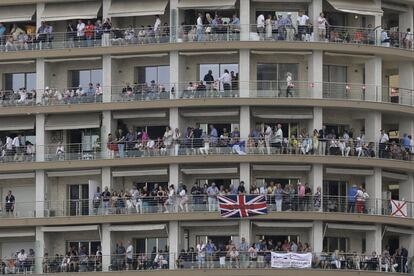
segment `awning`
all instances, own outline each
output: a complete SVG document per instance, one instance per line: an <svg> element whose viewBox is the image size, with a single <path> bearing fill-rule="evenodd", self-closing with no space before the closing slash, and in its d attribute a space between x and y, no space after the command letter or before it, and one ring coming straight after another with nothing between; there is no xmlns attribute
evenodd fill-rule
<svg viewBox="0 0 414 276"><path fill-rule="evenodd" d="M223 117L238 116L239 114L239 110L226 109L228 110L226 111L213 111L215 110L209 111L181 111L180 114L184 117Z"/></svg>
<svg viewBox="0 0 414 276"><path fill-rule="evenodd" d="M312 119L313 117L313 110L311 109L273 109L271 110L255 110L252 112L253 116L258 118L265 119L291 119L289 120L296 119Z"/></svg>
<svg viewBox="0 0 414 276"><path fill-rule="evenodd" d="M309 165L253 165L252 169L254 170L252 171L309 171L311 170L311 166Z"/></svg>
<svg viewBox="0 0 414 276"><path fill-rule="evenodd" d="M0 9L0 22L4 23L15 22L31 21L34 14L35 14L36 10L36 6L34 5L16 5L12 6L2 6Z"/></svg>
<svg viewBox="0 0 414 276"><path fill-rule="evenodd" d="M33 178L35 177L35 173L12 173L8 174L0 174L0 180L9 179L22 179Z"/></svg>
<svg viewBox="0 0 414 276"><path fill-rule="evenodd" d="M216 10L233 9L235 8L236 0L207 0L179 0L178 7L178 8L183 9L192 9L203 10L201 9Z"/></svg>
<svg viewBox="0 0 414 276"><path fill-rule="evenodd" d="M235 174L239 171L238 170L237 168L205 168L201 169L181 169L182 172L187 175L193 175L204 174L202 175L209 174Z"/></svg>
<svg viewBox="0 0 414 276"><path fill-rule="evenodd" d="M155 169L151 170L131 170L117 171L113 171L112 173L113 177L119 177L138 176L155 176L168 175L168 170L166 169Z"/></svg>
<svg viewBox="0 0 414 276"><path fill-rule="evenodd" d="M41 227L41 231L44 232L74 232L93 231L97 231L98 229L98 225L81 225L79 226L67 226L49 227Z"/></svg>
<svg viewBox="0 0 414 276"><path fill-rule="evenodd" d="M41 20L46 22L51 21L60 21L78 19L92 19L97 18L101 5L101 1L90 1L86 2L81 2L59 3L47 3L41 16Z"/></svg>
<svg viewBox="0 0 414 276"><path fill-rule="evenodd" d="M409 178L407 174L397 173L392 172L382 171L382 177L390 179L404 181L409 179L407 178Z"/></svg>
<svg viewBox="0 0 414 276"><path fill-rule="evenodd" d="M414 230L412 229L403 228L395 227L386 226L385 229L388 232L396 233L401 234L406 234L410 235L414 234Z"/></svg>
<svg viewBox="0 0 414 276"><path fill-rule="evenodd" d="M180 226L183 227L219 227L234 226L238 226L240 221L236 220L225 221L219 220L221 221L207 221L187 222L189 221L180 222Z"/></svg>
<svg viewBox="0 0 414 276"><path fill-rule="evenodd" d="M365 169L354 169L336 168L326 168L326 173L329 174L333 174L350 175L354 175L369 176L374 175L374 171L373 170Z"/></svg>
<svg viewBox="0 0 414 276"><path fill-rule="evenodd" d="M327 0L333 7L335 9L346 13L350 13L363 15L374 16L382 16L383 14L383 10L382 12L381 6L377 5L375 0Z"/></svg>
<svg viewBox="0 0 414 276"><path fill-rule="evenodd" d="M0 120L0 131L12 131L29 130L33 130L35 127L35 117L33 116L21 116L17 117L2 117Z"/></svg>
<svg viewBox="0 0 414 276"><path fill-rule="evenodd" d="M94 170L85 170L67 171L51 171L47 172L47 176L50 177L60 177L79 176L80 176L101 175L101 169L96 169Z"/></svg>
<svg viewBox="0 0 414 276"><path fill-rule="evenodd" d="M0 231L0 238L11 238L30 237L34 237L35 235L35 230L17 230L13 229L12 231L8 229L5 229Z"/></svg>
<svg viewBox="0 0 414 276"><path fill-rule="evenodd" d="M141 16L160 15L164 14L169 0L150 0L152 1L144 0L117 0L112 2L109 11L109 17L124 17Z"/></svg>
<svg viewBox="0 0 414 276"><path fill-rule="evenodd" d="M141 119L150 118L166 118L167 116L167 112L165 111L119 111L117 112L113 112L113 119L128 119L143 118Z"/></svg>
<svg viewBox="0 0 414 276"><path fill-rule="evenodd" d="M81 129L100 128L101 124L100 115L99 113L92 113L90 114L71 114L70 116L66 115L49 115L46 119L45 126L45 130L60 130L77 129Z"/></svg>
<svg viewBox="0 0 414 276"><path fill-rule="evenodd" d="M111 226L109 227L109 231L127 232L134 231L154 231L167 229L165 224L145 224L143 225L121 225Z"/></svg>
<svg viewBox="0 0 414 276"><path fill-rule="evenodd" d="M371 225L345 224L332 223L328 223L327 226L331 229L349 230L364 231L374 231L378 228L374 225Z"/></svg>
<svg viewBox="0 0 414 276"><path fill-rule="evenodd" d="M254 225L258 227L269 228L309 228L313 227L313 223L311 222L254 222Z"/></svg>

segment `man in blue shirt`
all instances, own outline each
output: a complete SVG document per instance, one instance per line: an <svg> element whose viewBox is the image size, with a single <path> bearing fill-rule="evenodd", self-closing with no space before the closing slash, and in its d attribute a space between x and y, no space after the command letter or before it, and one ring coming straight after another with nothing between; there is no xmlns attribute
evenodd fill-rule
<svg viewBox="0 0 414 276"><path fill-rule="evenodd" d="M402 141L403 146L405 150L409 153L410 151L410 139L406 133L404 133Z"/></svg>
<svg viewBox="0 0 414 276"><path fill-rule="evenodd" d="M209 186L207 190L208 200L208 207L210 212L212 211L216 211L217 205L217 196L219 192L218 188L217 188L215 183L213 182L210 187Z"/></svg>
<svg viewBox="0 0 414 276"><path fill-rule="evenodd" d="M212 241L213 240L209 239L207 244L206 247L207 259L209 268L214 268L214 255L217 250L216 246L215 245Z"/></svg>
<svg viewBox="0 0 414 276"><path fill-rule="evenodd" d="M348 193L348 212L354 213L355 211L355 199L357 192L357 185L354 184L349 190Z"/></svg>

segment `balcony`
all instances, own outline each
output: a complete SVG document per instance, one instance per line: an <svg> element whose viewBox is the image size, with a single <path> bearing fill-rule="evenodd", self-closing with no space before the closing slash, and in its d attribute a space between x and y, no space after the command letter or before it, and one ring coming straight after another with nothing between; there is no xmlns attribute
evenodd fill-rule
<svg viewBox="0 0 414 276"><path fill-rule="evenodd" d="M28 51L46 51L60 49L89 48L119 46L133 46L191 42L196 43L219 43L229 41L267 41L277 43L278 41L312 43L346 44L359 46L364 45L368 46L401 49L412 51L413 47L412 43L405 41L405 33L375 28L360 28L340 26L330 26L326 28L326 34L323 38L313 37L311 27L305 32L300 34L296 33L293 36L284 34L278 34L275 29L271 32L263 32L257 29L256 25L225 25L212 28L205 26L200 29L193 25L185 25L177 27L163 26L160 31L156 32L150 27L142 28L131 28L123 29L115 28L109 31L109 38L102 39L102 34L94 33L87 37L78 37L76 32L71 33L65 32L43 33L39 34L27 35L20 39L16 40L11 36L4 36L4 45L1 45L1 50L5 52Z"/></svg>
<svg viewBox="0 0 414 276"><path fill-rule="evenodd" d="M410 107L414 106L414 95L413 90L399 87L378 86L369 84L329 82L315 83L304 81L292 81L288 87L285 80L273 81L235 81L229 90L224 90L222 85L219 81L209 84L198 81L191 81L184 83L142 84L137 84L130 86L123 86L102 87L80 91L76 88L37 90L27 91L23 90L15 91L0 91L0 106L5 107L38 106L49 106L103 103L103 92L111 95L110 102L114 103L129 102L151 102L171 100L212 99L242 98L247 99L326 99L396 104Z"/></svg>

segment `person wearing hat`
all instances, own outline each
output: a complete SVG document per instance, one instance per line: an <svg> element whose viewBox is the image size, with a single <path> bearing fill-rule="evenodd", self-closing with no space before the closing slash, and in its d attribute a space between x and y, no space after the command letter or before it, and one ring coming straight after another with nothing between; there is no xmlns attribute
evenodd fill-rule
<svg viewBox="0 0 414 276"><path fill-rule="evenodd" d="M349 188L348 195L348 212L353 213L355 212L355 205L357 193L358 191L356 183L355 185L354 183L350 189Z"/></svg>

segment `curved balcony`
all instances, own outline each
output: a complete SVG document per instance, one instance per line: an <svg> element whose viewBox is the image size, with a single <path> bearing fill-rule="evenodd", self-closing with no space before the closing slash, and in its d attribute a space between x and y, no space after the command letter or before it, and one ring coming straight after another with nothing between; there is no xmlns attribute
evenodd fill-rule
<svg viewBox="0 0 414 276"><path fill-rule="evenodd" d="M143 194L140 195L136 198L132 198L127 192L125 194L116 199L111 198L107 200L102 199L98 200L90 199L78 200L22 202L17 201L12 205L5 203L0 204L4 207L1 218L8 219L45 218L106 216L121 215L144 216L150 214L157 214L166 213L166 218L169 214L173 215L180 214L203 213L218 214L218 204L207 204L207 195L190 195L186 196L185 201L179 195L175 195L167 204L167 195L155 197ZM357 202L346 196L314 195L310 195L300 199L297 194L291 195L284 194L279 207L275 203L275 194L266 194L268 213L277 215L282 213L299 214L313 213L358 215L358 217L371 216L382 216L402 219L407 218L414 219L414 202L405 201L405 206L402 211L394 210L392 200L387 200L371 198L364 199ZM6 212L11 209L13 212ZM256 217L259 219L263 217Z"/></svg>
<svg viewBox="0 0 414 276"><path fill-rule="evenodd" d="M81 91L77 88L37 90L0 91L0 106L9 108L3 115L10 114L11 108L16 107L16 112L31 113L31 108L53 106L98 104L103 102L103 93L111 94L110 103L129 103L134 102L143 104L179 100L203 100L208 99L212 100L229 99L271 99L285 101L290 99L313 100L318 99L373 103L380 103L396 105L403 107L414 107L414 90L397 87L378 86L366 84L326 82L322 83L315 83L304 81L293 81L288 88L285 80L276 81L241 81L233 82L230 90L224 90L222 84L216 82L210 85L199 81L180 83L152 84L138 84L130 86L95 87L91 89L87 88ZM390 106L391 110L395 108Z"/></svg>
<svg viewBox="0 0 414 276"><path fill-rule="evenodd" d="M334 273L340 275L360 275L365 272L369 275L384 275L384 273L393 273L405 274L409 272L408 265L412 258L401 258L397 261L387 256L383 256L374 252L370 254L335 252L296 252L296 262L287 260L272 260L272 252L279 254L279 257L288 257L290 253L286 252L275 252L271 250L262 251L264 259L250 258L252 250L248 251L239 251L235 244L231 251L218 250L206 259L205 254L200 257L196 251L172 252L161 250L157 252L147 252L133 253L129 263L126 254L110 255L88 255L85 251L79 255L80 265L62 265L64 256L48 256L47 258L31 257L29 261L23 265L18 262L16 268L17 274L32 274L36 266L42 264L42 268L37 270L41 274L54 274L86 272L100 275L104 271L103 275L117 275L121 273L127 275L134 275L138 272L143 275L160 275L164 273L170 275L192 275L200 273L208 275L250 275L254 271L255 275L295 275L304 271L313 275L330 275ZM390 258L390 264L384 265L386 258Z"/></svg>
<svg viewBox="0 0 414 276"><path fill-rule="evenodd" d="M294 36L282 35L272 31L272 34L267 34L258 30L256 25L225 25L214 28L205 26L199 31L195 25L183 25L178 27L163 26L158 32L154 32L153 27L139 28L114 28L106 33L108 38L104 35L97 33L93 33L89 36L83 37L78 37L76 32L64 32L44 33L28 35L18 38L8 35L3 40L7 42L0 49L5 52L26 51L43 51L59 49L89 48L119 46L144 45L187 42L218 43L226 41L271 41L276 42L280 41L309 43L318 42L325 43L363 45L390 48L409 50L413 50L413 44L405 41L405 33L388 30L383 30L379 28L361 28L341 26L330 26L326 28L326 34L324 38L319 38L312 35L313 31L311 26L304 34L299 34L295 31ZM206 32L209 28L213 32Z"/></svg>

